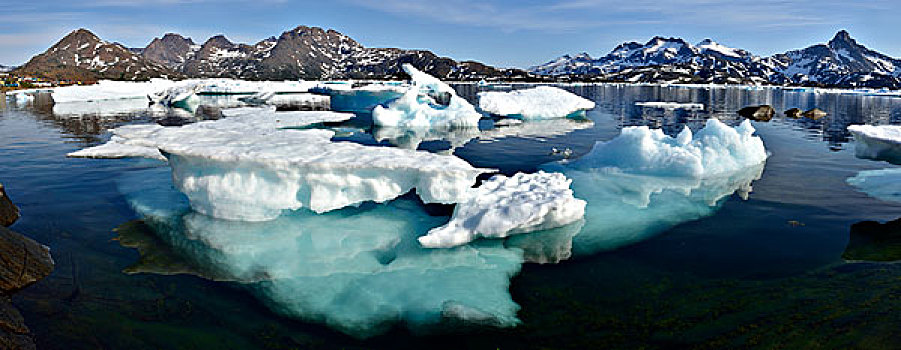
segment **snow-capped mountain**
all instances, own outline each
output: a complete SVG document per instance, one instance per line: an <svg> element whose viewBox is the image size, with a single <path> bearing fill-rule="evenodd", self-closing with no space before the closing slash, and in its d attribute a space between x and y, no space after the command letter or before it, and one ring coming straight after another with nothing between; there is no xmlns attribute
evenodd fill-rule
<svg viewBox="0 0 901 350"><path fill-rule="evenodd" d="M57 79L90 80L105 79L136 80L165 76L178 76L177 73L162 65L145 59L119 44L102 40L88 30L78 29L69 34L45 52L34 57L26 64L16 69L18 73L36 75Z"/></svg>
<svg viewBox="0 0 901 350"><path fill-rule="evenodd" d="M529 69L531 73L547 76L565 76L575 79L644 82L679 82L819 85L845 87L901 87L901 61L868 49L854 41L846 31L841 31L828 43L769 57L758 57L745 50L729 47L708 39L693 45L681 39L656 37L645 43L629 42L618 46L606 56L595 59L586 54L572 57L568 55Z"/></svg>
<svg viewBox="0 0 901 350"><path fill-rule="evenodd" d="M847 87L863 86L872 87L901 87L901 60L895 59L869 49L859 44L850 37L849 33L843 30L837 33L834 38L826 44L815 45L802 50L791 51L784 54L779 54L772 57L774 64L788 79L797 84L814 83Z"/></svg>
<svg viewBox="0 0 901 350"><path fill-rule="evenodd" d="M9 72L15 69L17 67L12 66L8 66L0 65L0 73L4 73Z"/></svg>
<svg viewBox="0 0 901 350"><path fill-rule="evenodd" d="M432 52L421 50L408 50L389 48L367 48L342 33L315 27L300 26L277 37L270 37L253 45L237 44L220 35L209 39L202 45L193 45L192 41L175 34L168 34L162 38L155 39L143 52L143 56L150 61L165 65L190 77L238 77L248 79L295 79L390 78L403 76L400 66L404 63L411 63L429 73L447 79L471 80L519 73L524 75L522 71L515 70L511 72L500 70L474 62L458 62L448 58L439 57Z"/></svg>

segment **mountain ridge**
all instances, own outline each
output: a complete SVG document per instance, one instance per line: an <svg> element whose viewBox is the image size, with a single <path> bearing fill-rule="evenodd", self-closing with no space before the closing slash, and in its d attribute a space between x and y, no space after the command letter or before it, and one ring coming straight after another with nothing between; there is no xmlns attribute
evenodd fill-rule
<svg viewBox="0 0 901 350"><path fill-rule="evenodd" d="M627 42L619 45L604 57L594 58L585 53L575 56L565 55L540 65L533 66L527 69L532 74L564 80L615 81L659 83L716 83L820 86L848 88L901 88L901 59L896 59L867 48L853 39L847 31L841 29L829 42L766 57L757 56L746 50L725 46L708 38L694 45L680 38L668 38L657 36L645 43Z"/></svg>

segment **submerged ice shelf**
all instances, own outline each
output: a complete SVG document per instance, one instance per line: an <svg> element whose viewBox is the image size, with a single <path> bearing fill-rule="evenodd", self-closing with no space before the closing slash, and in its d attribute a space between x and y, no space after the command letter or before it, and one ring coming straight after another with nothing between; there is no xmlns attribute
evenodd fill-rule
<svg viewBox="0 0 901 350"><path fill-rule="evenodd" d="M586 202L575 198L570 188L570 181L560 173L551 173L539 172L534 174L518 173L511 177L498 175L482 183L479 187L472 189L467 199L456 205L452 218L446 225L430 230L427 235L417 239L424 247L437 248L446 248L466 244L480 237L493 238L503 238L511 235L551 229L567 225L582 219Z"/></svg>
<svg viewBox="0 0 901 350"><path fill-rule="evenodd" d="M871 197L885 201L896 202L901 202L901 168L888 168L890 169L869 170L861 171L855 176L847 179L847 183L857 188Z"/></svg>
<svg viewBox="0 0 901 350"><path fill-rule="evenodd" d="M413 190L427 203L455 203L463 198L477 176L488 169L476 169L457 157L386 147L370 147L348 142L332 142L333 131L317 129L290 130L315 123L346 120L353 115L333 112L274 112L271 108L249 109L223 113L232 116L215 121L208 121L177 127L164 127L157 125L129 125L112 130L114 138L107 144L72 153L72 157L158 157L149 150L157 149L168 158L177 187L189 197L193 210L219 218L252 221L273 220L285 210L307 209L321 213L370 201L385 202Z"/></svg>
<svg viewBox="0 0 901 350"><path fill-rule="evenodd" d="M427 332L447 321L466 322L474 325L508 327L519 324L516 314L519 308L508 292L510 278L517 274L523 261L523 250L515 245L527 246L540 259L555 259L547 251L558 251L571 236L571 231L560 231L564 243L552 236L541 236L506 247L503 241L491 241L450 249L422 249L415 238L448 219L442 216L430 216L416 200L398 199L385 204L371 204L319 214L301 211L289 213L269 222L240 222L217 219L192 212L186 198L174 188L165 168L132 172L120 182L120 188L128 201L161 238L192 263L213 274L212 279L238 282L262 299L268 307L284 315L322 323L356 337L367 337L382 333L400 322L415 331ZM541 240L552 242L552 246L542 247Z"/></svg>
<svg viewBox="0 0 901 350"><path fill-rule="evenodd" d="M411 84L401 96L388 103L387 107L377 106L372 110L373 124L381 126L414 127L476 127L481 116L475 108L464 99L458 96L453 88L434 77L420 71L409 64L404 64L403 69L411 78Z"/></svg>
<svg viewBox="0 0 901 350"><path fill-rule="evenodd" d="M495 91L479 92L479 108L484 111L496 115L536 120L541 119L547 119L564 118L580 111L589 110L595 108L595 103L560 88L548 86L540 86L533 88L507 92Z"/></svg>

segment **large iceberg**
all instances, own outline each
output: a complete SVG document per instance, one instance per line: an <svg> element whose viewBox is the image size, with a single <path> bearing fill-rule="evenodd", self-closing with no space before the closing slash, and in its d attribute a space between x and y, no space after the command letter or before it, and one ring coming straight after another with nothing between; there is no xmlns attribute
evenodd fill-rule
<svg viewBox="0 0 901 350"><path fill-rule="evenodd" d="M519 308L508 292L511 277L517 274L523 261L523 250L515 247L505 248L502 241L491 241L450 249L423 249L416 242L416 237L447 220L444 216L429 216L417 200L399 199L386 204L371 204L320 214L294 212L269 222L238 222L217 219L191 212L186 199L173 188L166 172L151 169L133 172L120 182L120 188L129 202L159 237L199 269L194 272L216 280L235 281L257 295L272 309L284 315L322 323L356 337L367 337L382 333L401 323L416 332L428 332L461 322L481 326L510 327L520 323L515 314ZM529 246L536 252L557 250L539 246Z"/></svg>
<svg viewBox="0 0 901 350"><path fill-rule="evenodd" d="M148 149L158 149L168 159L176 185L188 197L195 211L219 218L235 220L262 221L274 219L285 210L309 209L321 213L369 201L384 202L414 190L425 203L455 203L463 199L478 175L489 170L475 168L458 157L386 147L371 147L349 142L332 142L333 131L318 129L292 130L316 123L346 120L353 115L333 112L275 112L268 108L257 114L251 109L244 109L247 113L214 121L200 122L179 127L164 127L157 125L129 125L112 130L114 146L104 145L69 154L74 157L101 157L101 152L117 151L111 155L120 158L128 150L117 145L144 147L143 152L134 152L133 156L146 158Z"/></svg>
<svg viewBox="0 0 901 350"><path fill-rule="evenodd" d="M855 150L856 156L860 158L882 160L897 164L901 164L901 126L893 125L882 125L878 126L870 125L852 125L847 127L848 131L854 136Z"/></svg>
<svg viewBox="0 0 901 350"><path fill-rule="evenodd" d="M539 86L534 88L507 92L495 91L479 92L479 108L484 111L496 115L514 117L525 119L545 119L564 118L580 111L589 110L595 107L594 102L557 87L545 86Z"/></svg>
<svg viewBox="0 0 901 350"><path fill-rule="evenodd" d="M477 126L481 115L475 108L464 99L458 96L453 88L438 79L420 71L409 64L404 64L403 69L411 78L411 84L400 97L390 102L387 107L377 106L372 110L373 124L383 126L414 127L433 127L437 126L456 127L470 127Z"/></svg>
<svg viewBox="0 0 901 350"><path fill-rule="evenodd" d="M515 234L546 230L565 226L582 219L586 202L575 198L570 188L570 181L560 173L551 173L539 172L534 174L518 173L511 177L497 175L481 184L478 188L472 189L467 200L457 204L450 222L443 226L430 230L427 235L417 239L424 247L435 248L446 248L466 244L480 237L493 238L503 238Z"/></svg>
<svg viewBox="0 0 901 350"><path fill-rule="evenodd" d="M628 127L623 129L621 135L610 141L597 143L589 154L568 164L568 167L576 169L614 169L621 172L648 175L701 178L731 173L736 170L756 165L766 160L767 152L761 139L753 135L756 129L746 120L736 127L730 127L716 119L708 119L704 128L694 134L687 126L675 137L666 136L661 129L651 129L646 126Z"/></svg>
<svg viewBox="0 0 901 350"><path fill-rule="evenodd" d="M680 223L701 218L715 212L725 197L737 192L745 199L751 190L751 183L761 176L767 155L763 142L754 133L753 127L746 121L733 129L715 119L710 119L705 127L694 135L687 129L674 138L665 135L659 130L651 130L645 127L631 127L623 129L621 135L610 141L597 143L590 153L577 160L546 164L543 170L561 172L572 180L572 188L575 196L589 201L585 211L585 226L574 239L573 249L576 254L590 254L598 251L614 249L650 237Z"/></svg>

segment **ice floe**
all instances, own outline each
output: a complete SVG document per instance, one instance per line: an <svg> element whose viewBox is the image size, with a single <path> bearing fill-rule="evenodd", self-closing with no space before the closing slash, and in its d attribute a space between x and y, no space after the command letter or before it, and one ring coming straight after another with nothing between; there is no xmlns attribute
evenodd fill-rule
<svg viewBox="0 0 901 350"><path fill-rule="evenodd" d="M484 111L496 115L526 119L545 119L564 118L580 111L589 110L595 108L595 103L565 90L556 87L546 86L539 86L534 88L506 92L490 91L478 93L479 99L479 108Z"/></svg>
<svg viewBox="0 0 901 350"><path fill-rule="evenodd" d="M621 135L610 141L597 143L589 154L567 165L573 168L610 168L622 172L646 175L702 177L712 176L759 164L768 158L762 139L753 135L756 129L746 120L736 127L730 127L716 119L708 119L704 128L695 134L687 127L675 137L666 136L661 129L651 129L645 126L623 128Z"/></svg>
<svg viewBox="0 0 901 350"><path fill-rule="evenodd" d="M564 226L580 220L584 216L585 201L574 198L568 178L559 173L538 172L533 174L518 173L510 178L500 174L484 182L477 188L471 190L467 199L457 204L450 222L443 226L430 230L428 234L418 239L424 247L435 248L446 248L466 244L480 237L493 238L502 238L516 234L545 230Z"/></svg>
<svg viewBox="0 0 901 350"><path fill-rule="evenodd" d="M854 136L855 152L856 156L860 158L880 160L888 161L897 164L901 164L901 126L893 125L852 125L847 127L848 131Z"/></svg>
<svg viewBox="0 0 901 350"><path fill-rule="evenodd" d="M157 149L168 158L177 187L191 200L192 207L199 212L223 219L256 221L272 220L286 210L305 208L321 213L369 201L384 202L413 190L427 203L454 203L460 201L475 182L476 176L489 170L475 168L457 157L386 147L370 147L348 142L332 142L333 131L318 129L290 130L317 123L347 120L352 114L332 112L274 112L271 108L238 109L245 113L214 121L205 121L178 127L164 127L157 125L130 125L111 130L115 137L107 149L97 147L69 154L74 157L85 156L99 157L106 153L120 158L127 150L118 144ZM148 156L146 151L133 153L137 157Z"/></svg>
<svg viewBox="0 0 901 350"><path fill-rule="evenodd" d="M871 197L886 201L901 202L901 168L888 168L890 169L869 170L861 171L856 176L846 179L848 183Z"/></svg>
<svg viewBox="0 0 901 350"><path fill-rule="evenodd" d="M645 127L631 127L623 129L621 135L610 141L597 143L591 152L576 160L547 164L542 169L562 173L572 180L572 189L575 196L588 202L585 211L585 227L574 238L573 249L576 254L590 254L598 251L614 249L655 235L677 224L710 215L718 209L723 199L734 193L746 198L751 189L751 183L761 176L767 155L764 145L747 121L733 129L712 118L705 127L694 135L686 129L676 139L665 135L659 130L651 130Z"/></svg>
<svg viewBox="0 0 901 350"><path fill-rule="evenodd" d="M477 126L481 115L475 108L464 99L458 96L453 88L434 77L420 71L409 64L404 64L403 69L411 78L411 84L401 96L388 103L387 107L377 106L372 110L373 124L383 126L414 127L465 127Z"/></svg>
<svg viewBox="0 0 901 350"><path fill-rule="evenodd" d="M689 103L667 102L636 102L635 105L638 106L651 108L674 109L699 110L703 110L705 106L699 103Z"/></svg>

